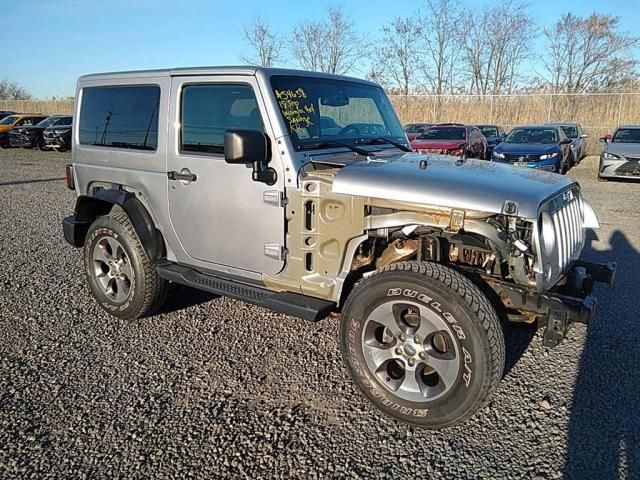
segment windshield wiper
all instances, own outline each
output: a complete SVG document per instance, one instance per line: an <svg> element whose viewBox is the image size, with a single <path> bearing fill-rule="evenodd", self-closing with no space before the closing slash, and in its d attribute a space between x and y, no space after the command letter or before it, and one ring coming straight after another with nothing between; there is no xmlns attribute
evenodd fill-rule
<svg viewBox="0 0 640 480"><path fill-rule="evenodd" d="M373 152L349 144L336 141L321 141L323 142L307 143L300 146L301 150L340 147L348 148L350 150L360 155L364 156L368 156Z"/></svg>
<svg viewBox="0 0 640 480"><path fill-rule="evenodd" d="M390 144L403 151L408 152L412 152L413 150L405 145L401 143L397 142L386 137L376 137L378 138L366 139L361 139L356 141L356 143L365 145L370 144L375 144L386 143Z"/></svg>

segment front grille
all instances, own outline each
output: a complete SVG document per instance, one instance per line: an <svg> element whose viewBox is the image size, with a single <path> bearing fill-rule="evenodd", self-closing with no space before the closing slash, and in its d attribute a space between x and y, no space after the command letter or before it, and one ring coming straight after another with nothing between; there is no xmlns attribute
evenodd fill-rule
<svg viewBox="0 0 640 480"><path fill-rule="evenodd" d="M640 159L632 161L628 161L616 169L615 174L623 176L640 176Z"/></svg>
<svg viewBox="0 0 640 480"><path fill-rule="evenodd" d="M575 187L564 192L551 200L549 207L549 211L553 224L557 246L557 263L556 268L559 273L564 273L579 256L584 244L583 214L581 202L580 189Z"/></svg>
<svg viewBox="0 0 640 480"><path fill-rule="evenodd" d="M636 162L640 162L640 157L629 156L625 156L626 159L630 161Z"/></svg>
<svg viewBox="0 0 640 480"><path fill-rule="evenodd" d="M541 160L539 155L512 155L506 154L505 156L505 160L511 163L518 162L530 162L537 161Z"/></svg>

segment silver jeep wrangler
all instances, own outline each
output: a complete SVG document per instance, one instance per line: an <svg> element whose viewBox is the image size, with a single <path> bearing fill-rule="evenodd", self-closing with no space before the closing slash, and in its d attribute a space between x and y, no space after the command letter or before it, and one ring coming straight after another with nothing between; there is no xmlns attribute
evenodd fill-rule
<svg viewBox="0 0 640 480"><path fill-rule="evenodd" d="M478 160L414 153L381 86L358 79L300 71L241 67L219 67L102 74L81 77L77 85L72 164L67 166L67 183L78 195L74 214L63 221L65 240L84 249L84 268L90 288L100 305L113 316L129 319L150 315L164 303L170 283L180 284L231 297L313 321L341 312L340 342L346 365L359 389L378 409L400 420L425 428L443 428L464 421L487 402L503 374L505 347L499 318L543 325L545 346L553 347L563 339L572 322L588 323L596 304L592 294L594 282L612 282L615 266L580 261L587 229L599 227L592 207L582 198L579 185L567 177Z"/></svg>

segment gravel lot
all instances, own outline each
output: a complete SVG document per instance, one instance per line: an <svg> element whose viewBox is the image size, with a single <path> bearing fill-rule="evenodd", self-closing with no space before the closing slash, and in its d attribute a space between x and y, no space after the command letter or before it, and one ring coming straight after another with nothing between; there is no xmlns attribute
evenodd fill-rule
<svg viewBox="0 0 640 480"><path fill-rule="evenodd" d="M417 431L378 414L356 390L343 366L337 340L338 324L328 319L315 324L236 301L185 289L158 315L138 322L121 321L106 315L93 301L82 273L81 253L63 242L61 220L73 210L74 195L65 187L63 167L70 155L3 149L0 153L0 266L0 477L31 478L189 477L316 478L338 477L407 478L640 478L640 311L638 274L640 270L640 183L597 183L595 177L597 159L591 156L569 174L581 182L586 198L593 203L603 226L584 253L592 259L617 261L619 266L615 288L601 287L598 313L587 334L585 326L574 326L564 344L549 352L541 346L541 333L524 326L505 326L508 350L507 373L491 404L462 426L439 432Z"/></svg>

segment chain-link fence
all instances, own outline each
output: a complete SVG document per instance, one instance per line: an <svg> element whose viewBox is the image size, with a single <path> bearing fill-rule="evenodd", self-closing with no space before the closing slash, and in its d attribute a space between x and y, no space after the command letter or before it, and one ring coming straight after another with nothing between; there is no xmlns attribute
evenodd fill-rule
<svg viewBox="0 0 640 480"><path fill-rule="evenodd" d="M391 95L391 100L403 123L423 122L430 123L453 122L480 124L484 123L501 125L508 129L518 125L552 122L579 122L590 138L587 142L589 153L594 154L599 152L598 138L622 124L640 123L640 93L593 94L536 94L504 95L411 95L407 96Z"/></svg>
<svg viewBox="0 0 640 480"><path fill-rule="evenodd" d="M421 122L436 123L444 122L483 123L499 124L508 129L516 125L541 123L557 121L581 123L585 133L589 134L588 147L590 153L597 153L600 149L597 139L621 124L640 123L640 93L631 93L603 94L525 94L503 95L413 95L406 96L391 95L391 100L403 123ZM53 114L73 113L73 100L44 100L22 101L0 100L0 109L21 112Z"/></svg>
<svg viewBox="0 0 640 480"><path fill-rule="evenodd" d="M73 110L74 100L0 100L0 110L11 111L22 113L39 113L52 115L55 114L70 114Z"/></svg>

